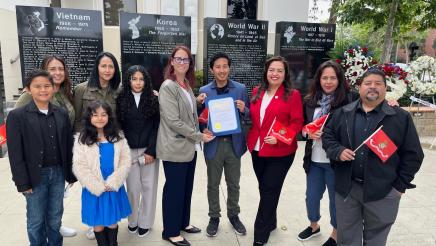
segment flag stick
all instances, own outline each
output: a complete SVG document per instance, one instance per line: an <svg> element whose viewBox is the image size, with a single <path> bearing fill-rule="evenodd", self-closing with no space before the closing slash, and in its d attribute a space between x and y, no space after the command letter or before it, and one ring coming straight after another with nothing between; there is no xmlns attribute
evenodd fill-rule
<svg viewBox="0 0 436 246"><path fill-rule="evenodd" d="M322 131L325 125L330 114L331 113L328 113L325 120L324 121L320 129L320 131Z"/></svg>
<svg viewBox="0 0 436 246"><path fill-rule="evenodd" d="M328 113L325 120L322 125L320 129L321 133L325 125L330 114L331 113ZM317 140L318 142L318 139L317 139L315 140L314 140L312 144L312 148L313 148Z"/></svg>
<svg viewBox="0 0 436 246"><path fill-rule="evenodd" d="M382 124L375 132L370 135L367 139L362 142L363 143L359 145L353 152L355 152L362 146L372 137L384 126Z"/></svg>
<svg viewBox="0 0 436 246"><path fill-rule="evenodd" d="M209 110L207 113L207 119L208 119L206 128L209 130L209 121L210 123Z"/></svg>
<svg viewBox="0 0 436 246"><path fill-rule="evenodd" d="M275 117L272 123L266 136L270 136L269 135L276 120L276 117ZM262 142L262 144L259 150L262 149L263 145L264 147L265 142Z"/></svg>

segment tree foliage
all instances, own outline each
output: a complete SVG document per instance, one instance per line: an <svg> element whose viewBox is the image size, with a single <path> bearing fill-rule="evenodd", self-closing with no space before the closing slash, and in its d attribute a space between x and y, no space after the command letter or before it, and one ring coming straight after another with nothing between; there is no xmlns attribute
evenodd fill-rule
<svg viewBox="0 0 436 246"><path fill-rule="evenodd" d="M395 16L395 26L413 28L420 31L436 27L436 1L432 0L348 0L343 0L337 14L341 23L346 24L352 24L369 23L373 24L374 31L387 25L391 3L394 1L398 1L398 7Z"/></svg>
<svg viewBox="0 0 436 246"><path fill-rule="evenodd" d="M383 49L381 59L384 62L389 62L392 46L393 39L399 39L402 34L414 31L422 31L427 29L436 27L436 0L342 0L337 13L340 23L348 25L359 24L370 24L372 31L384 29L383 40Z"/></svg>

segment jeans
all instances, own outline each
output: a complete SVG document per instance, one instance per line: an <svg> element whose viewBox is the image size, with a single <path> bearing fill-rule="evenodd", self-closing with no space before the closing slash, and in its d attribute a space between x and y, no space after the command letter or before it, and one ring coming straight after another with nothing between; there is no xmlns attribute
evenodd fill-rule
<svg viewBox="0 0 436 246"><path fill-rule="evenodd" d="M319 163L311 161L310 168L307 177L306 204L309 222L318 222L320 219L320 202L323 196L325 190L327 185L329 197L330 224L335 228L337 228L336 216L335 201L335 193L334 182L335 178L334 171L329 163Z"/></svg>
<svg viewBox="0 0 436 246"><path fill-rule="evenodd" d="M41 183L37 186L32 188L32 193L24 194L27 204L26 203L27 213L27 231L29 240L31 246L46 246L44 245L54 246L63 245L63 239L59 231L60 229L63 210L63 201L65 180L61 166L54 166L52 167L46 167L41 169Z"/></svg>

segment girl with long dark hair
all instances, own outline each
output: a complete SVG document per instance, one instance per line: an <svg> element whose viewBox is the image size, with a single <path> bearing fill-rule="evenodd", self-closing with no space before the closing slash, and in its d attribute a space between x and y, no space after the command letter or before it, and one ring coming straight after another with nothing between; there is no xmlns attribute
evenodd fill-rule
<svg viewBox="0 0 436 246"><path fill-rule="evenodd" d="M132 161L132 167L126 181L129 200L132 207L132 212L128 219L128 229L130 233L137 233L139 237L143 237L148 234L150 229L153 225L155 217L157 191L159 168L158 164L159 162L156 158L156 141L159 124L159 109L158 98L154 95L153 91L151 78L143 66L135 65L129 68L124 77L123 86L121 91L117 98L117 117L121 127L129 144Z"/></svg>
<svg viewBox="0 0 436 246"><path fill-rule="evenodd" d="M83 127L75 142L73 152L73 172L83 187L82 194L82 223L92 226L99 246L112 245L117 245L118 223L121 219L127 217L131 212L131 210L126 192L123 185L129 172L131 164L130 150L127 141L121 134L117 126L111 107L106 102L94 101L89 103L84 112Z"/></svg>

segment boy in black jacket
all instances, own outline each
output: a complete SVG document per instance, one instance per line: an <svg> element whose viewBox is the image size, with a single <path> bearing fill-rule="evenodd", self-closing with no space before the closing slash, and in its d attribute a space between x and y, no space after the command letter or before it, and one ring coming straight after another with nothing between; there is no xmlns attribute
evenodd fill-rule
<svg viewBox="0 0 436 246"><path fill-rule="evenodd" d="M54 93L54 83L48 72L41 70L31 71L25 81L27 91L31 94L33 100L23 107L13 110L9 113L6 124L8 140L9 158L13 179L18 191L22 193L26 199L27 217L27 229L30 245L62 245L62 237L59 232L63 210L64 182L74 183L76 179L72 173L72 147L73 139L68 114L62 109L49 103Z"/></svg>

